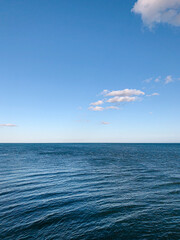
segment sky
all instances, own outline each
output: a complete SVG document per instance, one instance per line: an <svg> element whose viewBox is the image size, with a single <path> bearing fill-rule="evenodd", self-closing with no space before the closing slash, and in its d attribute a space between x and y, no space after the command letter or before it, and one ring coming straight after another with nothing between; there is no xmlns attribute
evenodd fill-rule
<svg viewBox="0 0 180 240"><path fill-rule="evenodd" d="M180 0L63 0L34 0L30 1L18 0L0 0L0 139L0 143L57 142L90 142L165 143L180 143L180 70Z"/></svg>

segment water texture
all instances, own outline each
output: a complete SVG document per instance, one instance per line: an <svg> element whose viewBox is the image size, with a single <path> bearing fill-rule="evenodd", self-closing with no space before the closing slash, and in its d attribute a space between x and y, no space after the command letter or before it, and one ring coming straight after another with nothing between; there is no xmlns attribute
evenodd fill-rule
<svg viewBox="0 0 180 240"><path fill-rule="evenodd" d="M59 239L78 239L120 239L124 240L167 239L180 239L180 144L0 144L0 239L4 240Z"/></svg>

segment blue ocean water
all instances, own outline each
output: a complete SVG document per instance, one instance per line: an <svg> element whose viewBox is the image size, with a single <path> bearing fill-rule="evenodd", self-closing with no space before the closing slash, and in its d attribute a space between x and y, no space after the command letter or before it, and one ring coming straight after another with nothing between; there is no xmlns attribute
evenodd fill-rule
<svg viewBox="0 0 180 240"><path fill-rule="evenodd" d="M180 144L0 144L0 239L4 240L59 239L92 239L120 239L124 240L167 239L180 239Z"/></svg>

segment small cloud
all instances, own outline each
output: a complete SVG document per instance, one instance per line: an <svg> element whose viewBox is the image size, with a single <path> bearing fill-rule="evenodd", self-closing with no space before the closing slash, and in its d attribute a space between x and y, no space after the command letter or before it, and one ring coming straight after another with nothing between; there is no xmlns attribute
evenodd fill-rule
<svg viewBox="0 0 180 240"><path fill-rule="evenodd" d="M116 97L111 98L108 100L107 101L107 102L112 103L127 102L133 102L137 100L137 97L127 97L129 96L124 97L120 97L116 96Z"/></svg>
<svg viewBox="0 0 180 240"><path fill-rule="evenodd" d="M114 109L118 110L120 108L116 106L109 106L105 108L108 109Z"/></svg>
<svg viewBox="0 0 180 240"><path fill-rule="evenodd" d="M135 14L140 14L143 22L146 25L150 28L152 28L154 24L161 23L167 23L176 26L180 26L180 0L137 0L133 7L132 12L137 13Z"/></svg>
<svg viewBox="0 0 180 240"><path fill-rule="evenodd" d="M166 77L165 80L165 84L168 84L174 81L171 75L170 75Z"/></svg>
<svg viewBox="0 0 180 240"><path fill-rule="evenodd" d="M145 95L145 93L139 90L133 89L123 89L125 90L112 91L106 94L106 96L116 96L123 97L127 97L135 95L137 96L140 95Z"/></svg>
<svg viewBox="0 0 180 240"><path fill-rule="evenodd" d="M101 124L104 125L109 125L111 123L102 121Z"/></svg>
<svg viewBox="0 0 180 240"><path fill-rule="evenodd" d="M102 107L98 105L109 103L116 103L129 102L133 102L138 100L140 95L145 95L145 93L143 91L135 89L123 89L125 90L121 90L113 91L103 90L102 95L103 93L106 98L106 99L102 101L103 100L96 101L98 102L91 103L89 108L88 109L92 111L101 111L110 109L114 109L118 110L120 108L116 106L108 106ZM110 98L111 97L113 98Z"/></svg>
<svg viewBox="0 0 180 240"><path fill-rule="evenodd" d="M150 96L159 96L161 94L157 93L154 93Z"/></svg>
<svg viewBox="0 0 180 240"><path fill-rule="evenodd" d="M88 108L89 110L94 111L103 111L104 109L104 108L99 106L95 106L95 107L92 106Z"/></svg>
<svg viewBox="0 0 180 240"><path fill-rule="evenodd" d="M17 127L17 125L13 124L0 124L0 127Z"/></svg>
<svg viewBox="0 0 180 240"><path fill-rule="evenodd" d="M156 83L160 82L161 77L159 77L155 79L154 82Z"/></svg>
<svg viewBox="0 0 180 240"><path fill-rule="evenodd" d="M101 100L98 101L90 104L90 105L95 106L102 105L103 103L103 101Z"/></svg>
<svg viewBox="0 0 180 240"><path fill-rule="evenodd" d="M105 89L105 91L104 89L101 93L101 95L106 95L109 91Z"/></svg>
<svg viewBox="0 0 180 240"><path fill-rule="evenodd" d="M154 78L149 78L143 81L146 83L150 83L153 79Z"/></svg>
<svg viewBox="0 0 180 240"><path fill-rule="evenodd" d="M150 112L148 113L151 115L154 113Z"/></svg>

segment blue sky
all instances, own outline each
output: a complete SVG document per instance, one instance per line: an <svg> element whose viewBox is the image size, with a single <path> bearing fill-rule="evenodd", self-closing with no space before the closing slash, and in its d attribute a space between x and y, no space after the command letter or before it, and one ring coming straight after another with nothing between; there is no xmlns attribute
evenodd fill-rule
<svg viewBox="0 0 180 240"><path fill-rule="evenodd" d="M179 69L180 57L180 18L179 14L180 6L180 0L165 1L139 0L128 0L124 1L116 0L50 0L26 1L16 0L10 1L2 0L0 4L0 136L0 142L180 142L180 112L179 108L180 98L180 73Z"/></svg>

